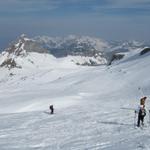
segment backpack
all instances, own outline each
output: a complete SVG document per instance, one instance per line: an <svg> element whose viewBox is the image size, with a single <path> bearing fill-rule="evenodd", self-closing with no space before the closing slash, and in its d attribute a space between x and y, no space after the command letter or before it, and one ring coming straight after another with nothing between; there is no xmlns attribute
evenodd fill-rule
<svg viewBox="0 0 150 150"><path fill-rule="evenodd" d="M143 108L141 108L139 113L140 113L141 116L146 116L146 110Z"/></svg>

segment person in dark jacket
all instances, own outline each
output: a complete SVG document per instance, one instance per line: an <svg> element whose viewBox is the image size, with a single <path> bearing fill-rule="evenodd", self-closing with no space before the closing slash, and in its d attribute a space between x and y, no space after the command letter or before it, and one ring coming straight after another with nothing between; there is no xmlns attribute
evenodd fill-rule
<svg viewBox="0 0 150 150"><path fill-rule="evenodd" d="M137 126L140 127L140 122L143 126L144 124L144 117L146 116L146 112L145 107L144 105L140 107L138 114L138 119Z"/></svg>
<svg viewBox="0 0 150 150"><path fill-rule="evenodd" d="M51 112L49 113L53 114L54 113L54 109L53 105L50 105L49 108Z"/></svg>

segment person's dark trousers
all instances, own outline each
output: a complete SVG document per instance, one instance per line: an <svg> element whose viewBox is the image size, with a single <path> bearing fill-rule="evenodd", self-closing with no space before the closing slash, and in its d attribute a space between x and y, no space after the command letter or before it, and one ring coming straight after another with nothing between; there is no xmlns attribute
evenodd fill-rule
<svg viewBox="0 0 150 150"><path fill-rule="evenodd" d="M142 116L138 115L138 119L137 126L140 127L140 120L142 123L143 126L144 124L144 116Z"/></svg>
<svg viewBox="0 0 150 150"><path fill-rule="evenodd" d="M138 115L138 119L137 126L140 127L140 115Z"/></svg>
<svg viewBox="0 0 150 150"><path fill-rule="evenodd" d="M141 116L140 120L141 120L143 126L144 124L144 116Z"/></svg>
<svg viewBox="0 0 150 150"><path fill-rule="evenodd" d="M51 109L51 114L55 113L54 112L54 109Z"/></svg>

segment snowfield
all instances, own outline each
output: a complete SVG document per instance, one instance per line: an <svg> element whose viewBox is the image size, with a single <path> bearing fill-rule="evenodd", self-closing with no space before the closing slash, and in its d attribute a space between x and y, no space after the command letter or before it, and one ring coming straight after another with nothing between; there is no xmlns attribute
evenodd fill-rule
<svg viewBox="0 0 150 150"><path fill-rule="evenodd" d="M95 67L79 66L67 60L70 58L61 58L56 60L52 56L32 53L24 60L18 58L17 62L24 67L21 69L16 68L9 70L6 68L0 68L0 146L0 150L150 150L150 129L148 109L150 109L150 80L149 76L150 72L150 56L148 53L140 57L138 50L128 54L123 60L114 62L111 66L106 66L104 65ZM145 124L144 128L135 128L134 123L134 109L139 103L139 99L143 96L147 96L148 98L146 102L147 110L147 115L145 119ZM54 115L49 115L49 104L54 104L55 111ZM34 60L34 63L29 60Z"/></svg>

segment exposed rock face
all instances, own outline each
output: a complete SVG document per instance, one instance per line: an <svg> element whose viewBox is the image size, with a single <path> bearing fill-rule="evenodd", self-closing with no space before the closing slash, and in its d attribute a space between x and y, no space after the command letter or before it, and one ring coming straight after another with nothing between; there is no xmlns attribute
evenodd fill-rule
<svg viewBox="0 0 150 150"><path fill-rule="evenodd" d="M5 51L1 54L6 58L2 61L0 61L0 66L2 67L6 67L13 68L18 67L16 60L17 57L27 57L30 52L41 53L41 54L48 53L58 58L70 56L72 57L72 62L73 62L78 65L82 65L93 66L106 64L108 63L105 54L104 49L108 48L109 47L107 43L99 39L82 36L82 37L73 36L69 36L65 38L60 38L44 37L40 37L32 39L27 38L25 35L21 35L19 39L15 42L11 44L9 48L5 49Z"/></svg>
<svg viewBox="0 0 150 150"><path fill-rule="evenodd" d="M16 60L14 60L10 58L9 58L5 60L4 60L0 66L0 67L4 67L5 66L9 68L10 69L16 67L17 67L17 65L15 61Z"/></svg>
<svg viewBox="0 0 150 150"><path fill-rule="evenodd" d="M11 46L6 49L5 49L3 53L2 52L3 59L4 60L0 61L0 67L6 67L10 69L15 68L21 68L21 66L17 65L16 61L15 60L18 56L21 57L26 57L30 51L31 52L46 53L48 53L48 50L44 49L40 44L35 41L31 39L28 39L25 35L21 35L19 39L15 42L10 45Z"/></svg>
<svg viewBox="0 0 150 150"><path fill-rule="evenodd" d="M92 57L96 55L101 55L102 57L104 49L109 48L109 47L108 43L102 40L97 38L93 38L86 36L68 36L64 38L56 38L48 37L42 36L44 37L38 37L34 39L36 40L50 51L50 53L54 55L56 57L65 57L69 55L75 56L79 56Z"/></svg>
<svg viewBox="0 0 150 150"><path fill-rule="evenodd" d="M108 64L108 63L105 51L107 49L109 49L109 47L108 43L102 40L97 38L93 38L86 36L75 36L71 35L63 38L57 37L56 38L43 36L44 37L36 37L35 40L41 44L45 48L49 50L51 54L57 58L70 56L74 57L72 61L78 65L94 66L97 65L104 65ZM80 60L79 58L80 56Z"/></svg>
<svg viewBox="0 0 150 150"><path fill-rule="evenodd" d="M143 55L149 52L150 52L150 48L147 48L143 49L140 53L140 55Z"/></svg>
<svg viewBox="0 0 150 150"><path fill-rule="evenodd" d="M4 51L9 52L9 54L14 54L16 56L20 56L20 55L24 56L27 55L28 52L33 52L44 53L48 53L48 50L45 49L37 42L35 40L29 39L24 35L21 35L19 39L14 43L10 45L11 46Z"/></svg>
<svg viewBox="0 0 150 150"><path fill-rule="evenodd" d="M98 38L96 38L85 36L68 36L63 38L59 37L50 37L44 36L36 37L32 39L27 38L25 35L21 35L16 42L12 43L0 56L0 67L14 68L19 67L17 68L21 68L21 66L17 64L16 59L17 57L21 57L24 62L23 58L27 57L31 52L43 54L48 54L53 55L56 59L68 57L71 58L67 61L71 61L78 65L90 66L105 65L111 65L113 61L119 60L123 58L126 54L127 53L133 50L136 50L144 46L143 43L135 42L137 41L129 42L111 42L109 43L102 40ZM140 55L142 55L150 51L150 48L147 48L142 51L141 51ZM36 65L36 60L33 61L31 57L29 61Z"/></svg>
<svg viewBox="0 0 150 150"><path fill-rule="evenodd" d="M112 55L112 56L108 65L111 65L113 61L120 60L123 58L124 58L125 55L123 54L115 53L113 54Z"/></svg>

